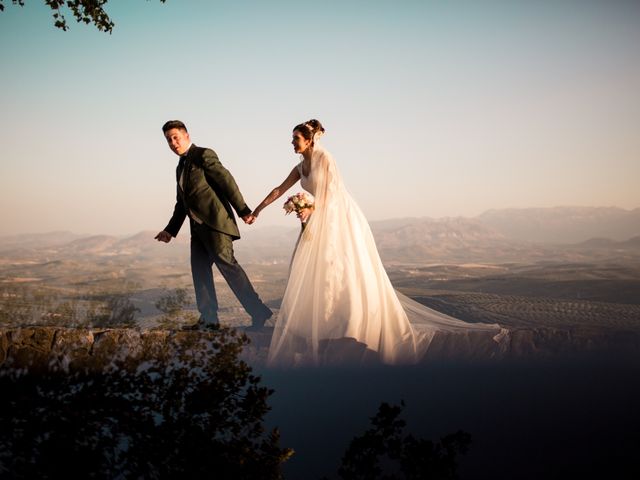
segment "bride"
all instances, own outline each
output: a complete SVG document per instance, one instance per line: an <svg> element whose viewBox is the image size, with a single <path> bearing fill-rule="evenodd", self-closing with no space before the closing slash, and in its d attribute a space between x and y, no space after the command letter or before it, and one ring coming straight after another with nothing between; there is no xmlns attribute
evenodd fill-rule
<svg viewBox="0 0 640 480"><path fill-rule="evenodd" d="M368 356L389 364L414 364L422 359L432 343L438 343L440 350L447 343L446 338L452 336L465 339L454 344L469 347L469 341L483 337L492 339L492 344L504 343L507 332L496 325L467 323L423 306L394 290L382 264L367 220L344 186L332 155L318 142L325 130L318 120L313 119L294 127L292 142L295 152L301 155L301 159L281 185L273 189L254 211L248 223L253 223L264 208L280 197L299 180L303 189L315 196L315 206L299 211L298 216L304 224L291 261L289 277L269 349L268 364L275 366L314 365L354 361L354 351L359 362Z"/></svg>

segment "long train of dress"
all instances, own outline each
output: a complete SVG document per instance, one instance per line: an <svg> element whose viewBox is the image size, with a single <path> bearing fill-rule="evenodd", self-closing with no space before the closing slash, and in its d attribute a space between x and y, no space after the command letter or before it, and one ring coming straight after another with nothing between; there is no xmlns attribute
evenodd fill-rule
<svg viewBox="0 0 640 480"><path fill-rule="evenodd" d="M315 209L299 237L290 266L289 278L269 349L268 364L272 366L285 366L335 364L358 362L374 357L387 364L415 364L424 358L431 347L474 350L474 343L489 339L495 346L493 354L500 354L508 341L508 332L496 324L468 323L428 308L395 291L382 264L369 224L358 206L344 187L332 156L316 143L309 174L303 174L302 162L298 165L302 187L315 196Z"/></svg>

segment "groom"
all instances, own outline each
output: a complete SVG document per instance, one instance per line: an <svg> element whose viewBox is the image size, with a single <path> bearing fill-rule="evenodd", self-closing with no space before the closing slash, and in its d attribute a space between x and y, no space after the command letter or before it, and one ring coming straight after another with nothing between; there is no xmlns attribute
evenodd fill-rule
<svg viewBox="0 0 640 480"><path fill-rule="evenodd" d="M246 204L232 175L224 168L213 150L192 145L186 126L181 121L173 120L165 123L162 129L170 149L180 157L176 171L177 185L177 199L172 216L167 226L154 239L167 243L177 235L187 215L191 231L191 269L200 318L196 324L185 328L190 330L205 329L216 329L218 325L218 305L211 266L215 264L244 308L252 317L252 329L260 329L272 314L271 310L261 301L243 270L234 257L232 241L241 238L232 209L245 221L250 218L251 211Z"/></svg>

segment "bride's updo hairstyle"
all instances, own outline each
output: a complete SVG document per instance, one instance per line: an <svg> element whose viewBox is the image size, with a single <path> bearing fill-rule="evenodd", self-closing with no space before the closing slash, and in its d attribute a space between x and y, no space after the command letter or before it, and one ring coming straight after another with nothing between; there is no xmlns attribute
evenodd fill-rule
<svg viewBox="0 0 640 480"><path fill-rule="evenodd" d="M298 125L294 127L293 131L297 131L307 140L311 141L313 145L315 139L320 137L326 131L322 125L317 119L312 119L308 121Z"/></svg>

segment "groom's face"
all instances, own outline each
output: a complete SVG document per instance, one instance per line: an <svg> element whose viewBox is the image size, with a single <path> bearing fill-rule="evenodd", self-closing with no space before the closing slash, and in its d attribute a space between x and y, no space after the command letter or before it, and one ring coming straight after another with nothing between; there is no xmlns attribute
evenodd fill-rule
<svg viewBox="0 0 640 480"><path fill-rule="evenodd" d="M190 144L190 138L188 132L182 129L176 128L165 131L165 137L170 149L176 154L180 156L186 153Z"/></svg>

